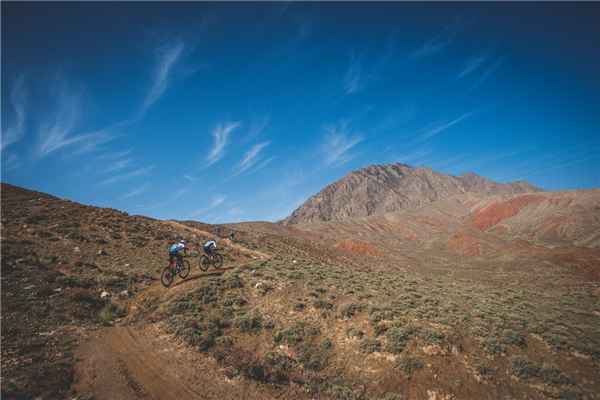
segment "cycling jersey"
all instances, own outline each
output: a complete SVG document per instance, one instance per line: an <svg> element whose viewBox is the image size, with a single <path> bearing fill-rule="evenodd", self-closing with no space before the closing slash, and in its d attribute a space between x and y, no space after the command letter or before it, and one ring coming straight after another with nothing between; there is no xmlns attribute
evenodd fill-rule
<svg viewBox="0 0 600 400"><path fill-rule="evenodd" d="M177 254L180 251L184 249L185 249L185 244L179 243L175 243L177 244L173 244L169 249L169 253L173 255Z"/></svg>

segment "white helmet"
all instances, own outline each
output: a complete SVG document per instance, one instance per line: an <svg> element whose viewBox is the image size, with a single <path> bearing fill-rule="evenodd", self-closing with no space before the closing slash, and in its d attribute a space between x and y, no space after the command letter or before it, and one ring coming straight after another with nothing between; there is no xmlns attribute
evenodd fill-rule
<svg viewBox="0 0 600 400"><path fill-rule="evenodd" d="M181 244L186 244L186 241L183 239L182 239L178 242Z"/></svg>

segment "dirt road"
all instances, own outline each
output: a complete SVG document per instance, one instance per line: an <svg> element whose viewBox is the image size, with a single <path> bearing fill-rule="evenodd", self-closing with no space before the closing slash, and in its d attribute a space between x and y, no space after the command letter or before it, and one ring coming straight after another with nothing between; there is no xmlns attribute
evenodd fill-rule
<svg viewBox="0 0 600 400"><path fill-rule="evenodd" d="M107 328L93 333L81 347L76 355L80 361L76 366L74 389L81 399L91 395L96 400L141 399L174 400L197 399L207 399L274 398L271 394L256 386L239 379L230 380L225 377L214 360L179 343L171 336L162 333L156 324L143 326L128 326Z"/></svg>

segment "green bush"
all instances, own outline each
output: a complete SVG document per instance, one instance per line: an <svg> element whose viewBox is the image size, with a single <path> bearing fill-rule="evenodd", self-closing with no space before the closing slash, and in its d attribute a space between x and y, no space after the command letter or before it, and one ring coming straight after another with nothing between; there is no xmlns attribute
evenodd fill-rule
<svg viewBox="0 0 600 400"><path fill-rule="evenodd" d="M334 305L333 304L326 301L324 300L318 299L313 301L313 307L317 308L315 309L320 309L329 310L333 309Z"/></svg>
<svg viewBox="0 0 600 400"><path fill-rule="evenodd" d="M365 353L370 353L379 352L381 349L381 345L379 341L375 339L366 338L361 341L360 346L361 351Z"/></svg>
<svg viewBox="0 0 600 400"><path fill-rule="evenodd" d="M417 328L410 326L404 327L392 327L385 333L386 341L385 351L392 353L397 354L401 353L405 348L410 339L418 332Z"/></svg>
<svg viewBox="0 0 600 400"><path fill-rule="evenodd" d="M255 314L251 315L243 315L238 317L235 321L235 327L241 331L247 333L258 333L262 330L263 326L263 317L259 314Z"/></svg>
<svg viewBox="0 0 600 400"><path fill-rule="evenodd" d="M504 344L511 345L515 345L520 347L524 347L526 345L526 341L524 336L520 333L513 330L508 329L503 331L502 340Z"/></svg>
<svg viewBox="0 0 600 400"><path fill-rule="evenodd" d="M424 365L422 361L414 357L409 356L405 356L398 359L397 365L404 373L407 377L411 377L414 371L423 368Z"/></svg>
<svg viewBox="0 0 600 400"><path fill-rule="evenodd" d="M277 332L274 336L274 340L277 344L284 343L290 345L295 345L309 338L316 336L320 334L320 330L316 327L308 325L304 322L297 322L292 326L281 330Z"/></svg>
<svg viewBox="0 0 600 400"><path fill-rule="evenodd" d="M360 312L364 311L364 305L360 304L351 303L341 307L340 312L341 317L344 318L350 319L355 315Z"/></svg>
<svg viewBox="0 0 600 400"><path fill-rule="evenodd" d="M438 332L427 328L425 329L421 329L419 336L425 341L430 344L441 344L445 337L445 336L442 332Z"/></svg>
<svg viewBox="0 0 600 400"><path fill-rule="evenodd" d="M519 356L511 357L510 366L510 370L513 375L521 379L528 379L539 376L541 371L540 368L528 360L527 358Z"/></svg>
<svg viewBox="0 0 600 400"><path fill-rule="evenodd" d="M107 302L100 312L99 315L100 322L104 325L111 325L114 319L122 317L126 315L126 310L111 302Z"/></svg>
<svg viewBox="0 0 600 400"><path fill-rule="evenodd" d="M505 346L501 343L499 342L498 338L494 337L488 337L484 339L483 346L483 347L486 352L490 354L495 355L501 354L505 352Z"/></svg>
<svg viewBox="0 0 600 400"><path fill-rule="evenodd" d="M364 336L364 332L357 329L353 327L351 327L346 330L346 336L350 338L361 338Z"/></svg>

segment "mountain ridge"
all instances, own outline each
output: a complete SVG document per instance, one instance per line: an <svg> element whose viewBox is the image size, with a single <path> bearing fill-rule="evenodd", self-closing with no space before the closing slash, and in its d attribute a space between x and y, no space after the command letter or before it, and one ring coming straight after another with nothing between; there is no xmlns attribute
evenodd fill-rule
<svg viewBox="0 0 600 400"><path fill-rule="evenodd" d="M353 171L340 179L328 185L311 197L281 222L285 225L330 221L342 221L346 219L380 214L414 208L461 193L475 193L484 195L515 194L543 191L523 180L509 183L499 183L473 173L468 173L458 176L448 175L434 171L430 168L414 167L400 163L391 164L372 165Z"/></svg>

